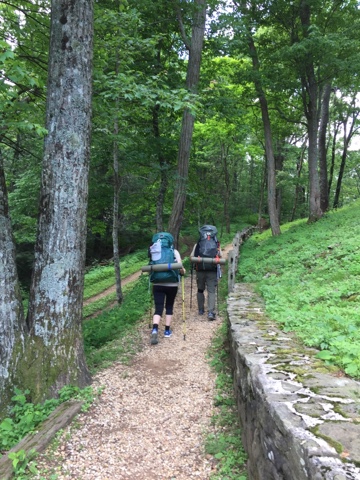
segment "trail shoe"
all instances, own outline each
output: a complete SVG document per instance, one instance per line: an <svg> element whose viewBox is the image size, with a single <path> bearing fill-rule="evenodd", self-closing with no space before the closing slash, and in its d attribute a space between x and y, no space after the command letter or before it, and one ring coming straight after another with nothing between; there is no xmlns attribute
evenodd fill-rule
<svg viewBox="0 0 360 480"><path fill-rule="evenodd" d="M172 335L172 331L170 330L165 330L164 333L164 337L166 338L170 338Z"/></svg>
<svg viewBox="0 0 360 480"><path fill-rule="evenodd" d="M214 312L210 311L208 314L208 320L211 321L215 320L216 318L216 316Z"/></svg>
<svg viewBox="0 0 360 480"><path fill-rule="evenodd" d="M154 345L158 343L158 331L154 329L153 328L151 335L151 345Z"/></svg>
<svg viewBox="0 0 360 480"><path fill-rule="evenodd" d="M198 314L201 315L205 314L204 313L204 310L203 309L199 309L199 310Z"/></svg>

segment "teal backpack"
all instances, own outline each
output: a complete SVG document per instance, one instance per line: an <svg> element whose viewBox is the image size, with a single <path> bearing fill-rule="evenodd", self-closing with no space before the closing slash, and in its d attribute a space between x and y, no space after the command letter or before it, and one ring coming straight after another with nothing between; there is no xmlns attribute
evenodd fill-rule
<svg viewBox="0 0 360 480"><path fill-rule="evenodd" d="M152 244L149 249L150 260L149 265L162 264L167 264L176 263L176 260L174 252L173 237L169 232L160 232L153 235L152 240ZM179 274L178 270L167 270L163 271L152 271L150 274L150 282L155 284L158 283L178 283L179 279Z"/></svg>

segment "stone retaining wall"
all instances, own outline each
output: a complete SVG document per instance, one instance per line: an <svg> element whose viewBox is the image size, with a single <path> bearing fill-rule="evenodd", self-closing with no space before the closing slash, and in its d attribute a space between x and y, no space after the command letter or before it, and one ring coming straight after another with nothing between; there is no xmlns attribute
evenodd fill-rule
<svg viewBox="0 0 360 480"><path fill-rule="evenodd" d="M235 284L228 298L227 312L230 325L230 346L234 372L234 385L242 431L242 440L248 455L248 480L360 480L360 383L343 376L340 371L328 369L322 361L315 358L316 351L300 345L291 334L284 334L274 323L264 316L262 299L257 296L249 284Z"/></svg>

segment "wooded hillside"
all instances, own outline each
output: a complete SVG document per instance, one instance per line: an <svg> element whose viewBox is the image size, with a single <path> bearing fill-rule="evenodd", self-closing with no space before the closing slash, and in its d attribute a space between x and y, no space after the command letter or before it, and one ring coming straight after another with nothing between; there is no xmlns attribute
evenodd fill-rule
<svg viewBox="0 0 360 480"><path fill-rule="evenodd" d="M13 384L28 386L35 401L53 394L68 381L81 386L91 381L83 357L81 329L85 266L113 257L118 285L117 300L122 301L120 255L146 246L153 232L169 229L177 240L205 223L216 224L219 230L230 231L230 222L268 225L274 237L281 233L281 224L304 217L314 223L331 209L341 207L360 196L360 175L358 142L359 38L359 1L281 0L261 2L255 0L170 2L83 0L72 2L38 0L34 2L1 2L0 155L0 304L1 353L0 398L5 407ZM66 358L68 374L63 373Z"/></svg>

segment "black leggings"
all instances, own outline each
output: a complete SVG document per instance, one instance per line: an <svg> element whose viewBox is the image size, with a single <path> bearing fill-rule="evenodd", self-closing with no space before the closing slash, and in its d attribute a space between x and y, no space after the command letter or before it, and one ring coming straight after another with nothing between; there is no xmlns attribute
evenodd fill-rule
<svg viewBox="0 0 360 480"><path fill-rule="evenodd" d="M157 285L153 285L153 294L155 306L155 310L154 314L161 316L163 312L164 308L164 302L165 304L165 309L166 315L173 315L173 308L178 289L178 287L173 286Z"/></svg>

